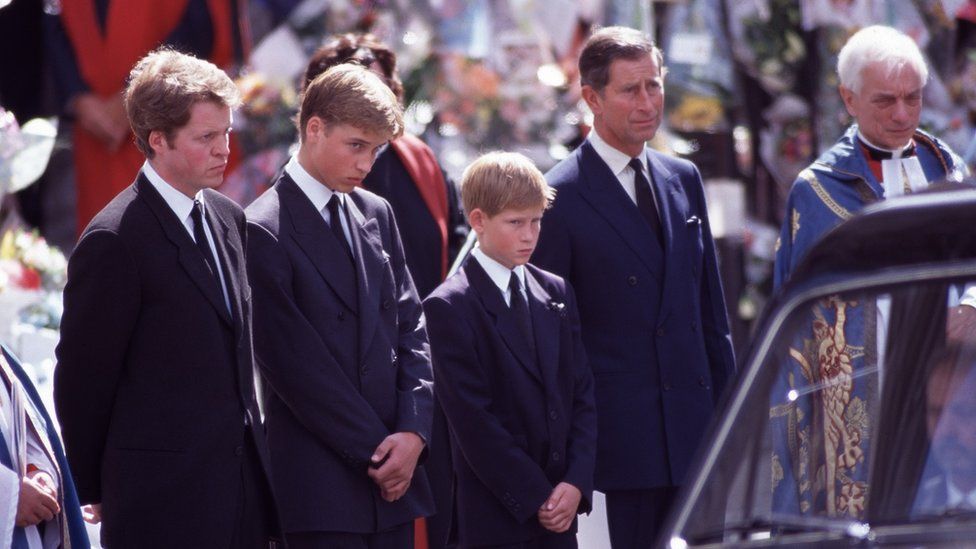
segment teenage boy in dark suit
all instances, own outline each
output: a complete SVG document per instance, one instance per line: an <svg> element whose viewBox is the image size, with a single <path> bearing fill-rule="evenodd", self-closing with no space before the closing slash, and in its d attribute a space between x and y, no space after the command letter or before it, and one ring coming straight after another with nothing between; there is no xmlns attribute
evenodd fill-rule
<svg viewBox="0 0 976 549"><path fill-rule="evenodd" d="M430 436L433 403L430 359L421 305L407 267L397 225L389 202L359 187L382 147L403 131L402 113L394 94L377 76L361 66L341 64L316 77L305 90L299 115L301 146L272 187L248 207L248 270L251 276L256 358L270 388L265 406L273 479L281 500L282 522L290 549L317 548L405 549L413 546L413 520L433 513L432 496L421 460Z"/></svg>
<svg viewBox="0 0 976 549"><path fill-rule="evenodd" d="M596 442L596 420L592 375L586 362L573 290L562 278L527 264L537 242L543 213L554 195L541 174L526 157L515 153L491 153L475 161L464 173L461 196L470 223L480 242L459 272L439 286L424 303L440 399L452 433L456 479L456 518L452 531L460 547L549 548L576 548L576 514L590 510Z"/></svg>

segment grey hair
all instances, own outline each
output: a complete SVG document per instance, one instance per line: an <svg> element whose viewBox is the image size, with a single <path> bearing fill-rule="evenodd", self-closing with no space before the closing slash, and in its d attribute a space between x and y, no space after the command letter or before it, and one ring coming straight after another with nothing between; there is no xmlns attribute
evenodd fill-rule
<svg viewBox="0 0 976 549"><path fill-rule="evenodd" d="M869 65L880 64L884 67L886 74L892 74L900 68L907 66L913 69L920 77L922 86L926 85L928 78L928 69L918 45L911 37L891 27L874 25L862 29L850 37L839 53L837 65L837 71L841 85L855 93L860 93L863 79L863 72Z"/></svg>

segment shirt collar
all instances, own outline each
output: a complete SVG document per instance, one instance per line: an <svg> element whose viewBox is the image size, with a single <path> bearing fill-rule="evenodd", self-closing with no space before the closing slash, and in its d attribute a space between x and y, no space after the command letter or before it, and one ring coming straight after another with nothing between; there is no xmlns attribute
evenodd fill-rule
<svg viewBox="0 0 976 549"><path fill-rule="evenodd" d="M147 160L143 165L142 170L146 177L152 185L162 197L166 203L177 216L182 223L189 218L194 205L194 200L199 200L205 209L205 204L203 192L199 191L193 199L189 197L177 190L163 179Z"/></svg>
<svg viewBox="0 0 976 549"><path fill-rule="evenodd" d="M631 157L610 145L600 137L595 127L590 132L587 138L600 158L604 161L615 175L619 176L624 169L628 168ZM647 170L646 161L646 156L642 148L642 152L637 157L641 163L645 171Z"/></svg>
<svg viewBox="0 0 976 549"><path fill-rule="evenodd" d="M896 150L887 149L876 145L867 139L858 128L857 137L869 150L873 149L882 153L886 153L888 158L901 158L910 155L906 154L913 150L914 143L914 139L910 140L908 144L903 147Z"/></svg>
<svg viewBox="0 0 976 549"><path fill-rule="evenodd" d="M954 484L951 479L947 479L947 503L949 508L957 508L961 507L970 508L976 508L976 490L965 493Z"/></svg>
<svg viewBox="0 0 976 549"><path fill-rule="evenodd" d="M308 173L298 160L296 155L291 158L285 167L285 171L295 182L298 186L309 199L318 212L322 212L327 205L333 194L337 194L340 200L340 204L344 205L343 198L343 193L337 193L328 188L325 184L319 181Z"/></svg>
<svg viewBox="0 0 976 549"><path fill-rule="evenodd" d="M510 281L511 273L515 272L520 281L522 288L525 288L525 269L523 265L516 266L510 270L486 254L481 250L480 246L476 246L471 253L480 264L494 284L501 290L504 296L508 292Z"/></svg>

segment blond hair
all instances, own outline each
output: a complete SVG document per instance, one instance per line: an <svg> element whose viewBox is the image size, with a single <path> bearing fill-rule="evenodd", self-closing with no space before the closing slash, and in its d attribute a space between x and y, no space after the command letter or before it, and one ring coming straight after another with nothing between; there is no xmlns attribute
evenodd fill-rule
<svg viewBox="0 0 976 549"><path fill-rule="evenodd" d="M313 79L303 93L298 118L300 135L304 142L308 121L313 117L318 117L328 124L349 125L369 132L386 134L390 140L403 134L403 115L397 98L387 85L375 74L360 65L345 63L334 66Z"/></svg>
<svg viewBox="0 0 976 549"><path fill-rule="evenodd" d="M548 208L555 196L555 189L549 186L543 175L529 159L520 153L506 152L492 152L479 157L466 168L463 174L461 184L461 196L465 213L469 216L473 210L480 209L490 217L498 214L507 209L519 210L535 207Z"/></svg>
<svg viewBox="0 0 976 549"><path fill-rule="evenodd" d="M164 48L151 52L137 62L129 74L127 86L123 98L128 120L135 137L135 144L148 159L152 159L155 154L148 142L151 131L162 131L167 141L171 143L177 131L189 122L192 107L198 103L207 101L234 109L241 104L241 95L235 83L219 68L210 62L173 50Z"/></svg>

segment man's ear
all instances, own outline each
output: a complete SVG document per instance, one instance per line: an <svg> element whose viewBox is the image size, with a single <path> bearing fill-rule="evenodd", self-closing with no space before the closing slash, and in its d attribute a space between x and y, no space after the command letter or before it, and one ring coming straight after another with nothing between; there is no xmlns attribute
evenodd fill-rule
<svg viewBox="0 0 976 549"><path fill-rule="evenodd" d="M488 216L484 211L479 208L476 208L469 213L468 218L469 224L476 233L480 235L484 229L484 223Z"/></svg>
<svg viewBox="0 0 976 549"><path fill-rule="evenodd" d="M842 85L838 85L838 89L847 111L850 115L856 119L857 115L856 110L853 103L855 95L853 91L847 88Z"/></svg>
<svg viewBox="0 0 976 549"><path fill-rule="evenodd" d="M316 142L320 136L327 133L327 126L324 120L316 115L309 118L306 124L305 133L306 137L306 141Z"/></svg>
<svg viewBox="0 0 976 549"><path fill-rule="evenodd" d="M588 85L584 85L581 89L581 93L582 97L587 104L589 108L594 115L602 114L602 97L598 91Z"/></svg>
<svg viewBox="0 0 976 549"><path fill-rule="evenodd" d="M148 136L147 142L150 148L156 153L165 148L171 148L168 140L164 132L157 130L151 130Z"/></svg>

